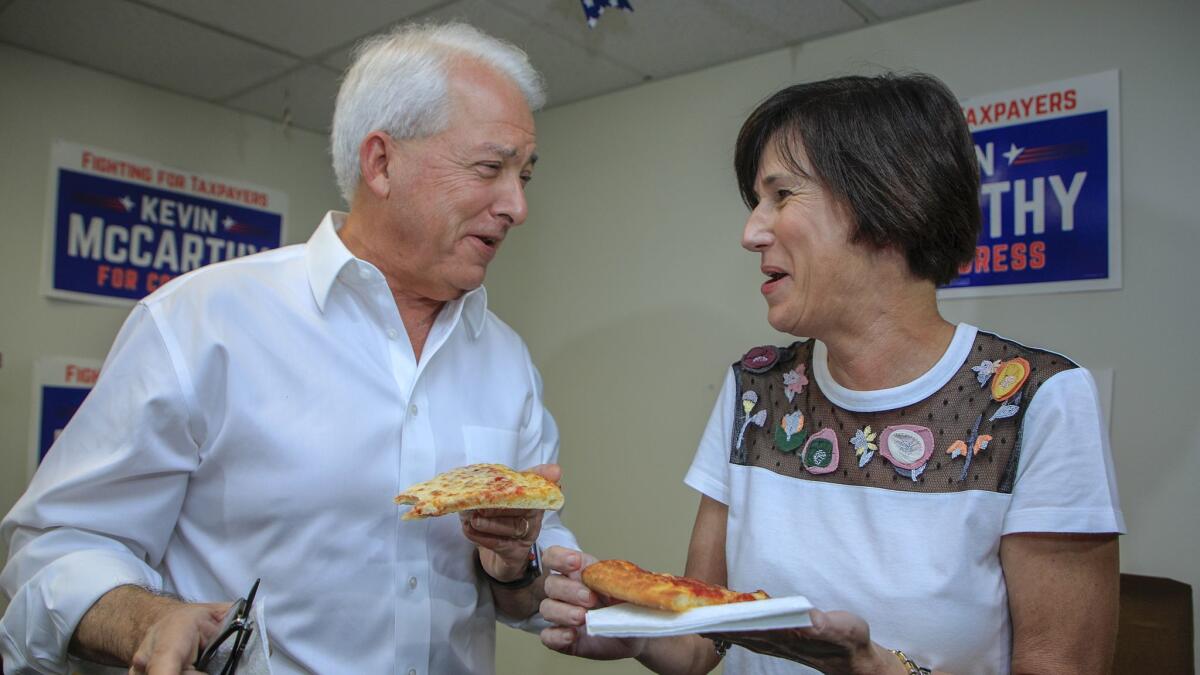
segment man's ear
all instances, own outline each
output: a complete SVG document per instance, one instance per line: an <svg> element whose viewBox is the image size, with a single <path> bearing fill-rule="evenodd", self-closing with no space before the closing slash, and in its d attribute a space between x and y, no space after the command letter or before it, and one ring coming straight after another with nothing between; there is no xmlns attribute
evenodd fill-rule
<svg viewBox="0 0 1200 675"><path fill-rule="evenodd" d="M381 131L374 131L367 135L360 145L359 151L360 173L363 185L377 197L382 199L388 197L390 190L390 160L395 148L389 135Z"/></svg>

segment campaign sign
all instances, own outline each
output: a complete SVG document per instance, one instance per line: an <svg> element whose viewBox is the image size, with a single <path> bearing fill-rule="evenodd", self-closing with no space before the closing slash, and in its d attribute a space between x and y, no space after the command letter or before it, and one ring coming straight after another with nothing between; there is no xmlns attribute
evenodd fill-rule
<svg viewBox="0 0 1200 675"><path fill-rule="evenodd" d="M86 397L99 376L101 362L97 360L59 357L37 359L34 368L33 414L31 422L30 474L35 469Z"/></svg>
<svg viewBox="0 0 1200 675"><path fill-rule="evenodd" d="M972 261L960 268L960 276L938 291L942 298L1120 288L1119 92L1117 71L1108 72L969 99L962 106L973 136L981 180L980 198L982 229Z"/></svg>
<svg viewBox="0 0 1200 675"><path fill-rule="evenodd" d="M64 142L55 142L52 151L50 202L48 206L47 261L43 283L48 296L96 302L126 304L144 297L174 277L204 265L278 247L282 243L286 197L280 193L234 181L168 168L150 161Z"/></svg>

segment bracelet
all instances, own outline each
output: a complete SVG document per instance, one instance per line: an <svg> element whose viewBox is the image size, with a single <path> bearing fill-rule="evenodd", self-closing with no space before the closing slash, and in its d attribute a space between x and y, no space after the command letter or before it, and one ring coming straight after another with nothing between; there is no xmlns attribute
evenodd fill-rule
<svg viewBox="0 0 1200 675"><path fill-rule="evenodd" d="M891 649L890 652L898 658L907 670L907 675L931 675L931 670L917 665L915 662L902 651L897 649Z"/></svg>

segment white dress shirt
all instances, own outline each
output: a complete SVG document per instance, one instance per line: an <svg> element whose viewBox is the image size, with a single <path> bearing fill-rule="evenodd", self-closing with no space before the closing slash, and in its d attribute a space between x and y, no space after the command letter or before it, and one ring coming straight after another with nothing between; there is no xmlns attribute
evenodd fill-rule
<svg viewBox="0 0 1200 675"><path fill-rule="evenodd" d="M7 672L65 672L67 644L80 618L101 595L120 584L138 584L166 590L193 601L226 601L244 595L255 578L263 578L258 597L266 609L274 672L444 674L493 672L495 612L489 590L473 569L473 546L463 537L457 516L404 522L391 498L407 486L466 463L496 462L522 468L557 460L557 428L542 403L540 379L518 334L487 310L483 287L445 305L417 362L387 282L376 267L351 255L335 232L345 216L330 212L308 242L205 267L168 283L136 306L116 339L95 388L51 449L28 489L0 526L11 547L0 585L12 602L0 623L0 644ZM543 523L540 545L579 546L551 511Z"/></svg>

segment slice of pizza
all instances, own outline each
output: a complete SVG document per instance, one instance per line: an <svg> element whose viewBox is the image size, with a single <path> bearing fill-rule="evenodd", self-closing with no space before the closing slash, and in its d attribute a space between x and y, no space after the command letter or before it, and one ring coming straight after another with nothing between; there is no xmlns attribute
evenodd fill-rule
<svg viewBox="0 0 1200 675"><path fill-rule="evenodd" d="M411 486L395 498L396 504L410 504L414 507L402 516L404 521L444 515L470 509L499 508L557 510L563 506L564 498L558 485L535 472L519 472L500 464L475 464L454 469L440 474L429 480Z"/></svg>
<svg viewBox="0 0 1200 675"><path fill-rule="evenodd" d="M766 599L768 595L762 589L751 593L739 593L718 585L711 584L691 578L650 572L624 560L603 560L586 567L582 573L582 582L592 590L609 597L641 606L670 611L679 612L698 607Z"/></svg>

